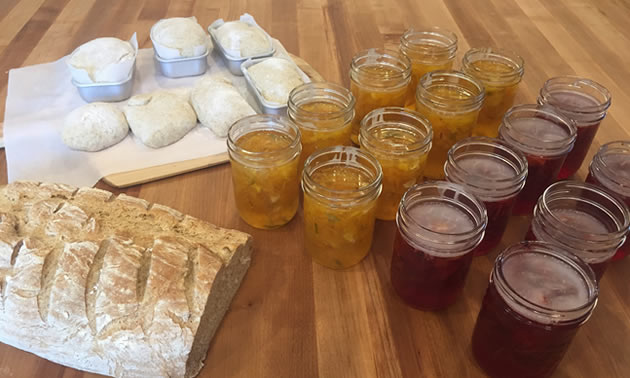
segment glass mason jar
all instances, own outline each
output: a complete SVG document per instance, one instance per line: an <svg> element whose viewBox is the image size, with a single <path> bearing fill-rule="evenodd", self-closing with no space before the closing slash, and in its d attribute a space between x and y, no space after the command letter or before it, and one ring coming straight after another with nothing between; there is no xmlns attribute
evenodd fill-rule
<svg viewBox="0 0 630 378"><path fill-rule="evenodd" d="M228 131L227 144L232 170L232 175L236 205L239 214L244 221L253 227L267 229L279 227L289 222L295 216L299 202L299 188L298 163L301 149L299 128L285 117L270 115L253 115L235 122Z"/></svg>
<svg viewBox="0 0 630 378"><path fill-rule="evenodd" d="M310 156L305 163L302 181L302 186L304 193L304 238L305 249L315 262L333 269L343 269L359 263L368 253L371 247L377 202L381 189L382 171L377 159L355 147L336 146L319 150Z"/></svg>
<svg viewBox="0 0 630 378"><path fill-rule="evenodd" d="M429 154L425 176L432 179L439 179L444 177L443 167L447 157L448 150L457 142L470 136L477 122L478 115L485 96L483 85L473 77L459 71L434 71L428 73L421 78L416 91L416 110L430 120L434 133L432 149Z"/></svg>
<svg viewBox="0 0 630 378"><path fill-rule="evenodd" d="M358 145L358 137L361 121L366 114L375 109L390 106L404 106L408 85L411 79L411 64L408 58L398 51L392 50L372 48L361 52L353 57L350 70L351 91L356 100L356 113L352 129L351 138L354 144Z"/></svg>
<svg viewBox="0 0 630 378"><path fill-rule="evenodd" d="M483 202L487 212L488 222L482 242L475 250L474 256L484 255L498 245L505 230L517 196L525 185L528 169L527 160L525 156L502 141L498 139L482 137L470 137L459 142L450 149L444 169L447 180L461 185Z"/></svg>
<svg viewBox="0 0 630 378"><path fill-rule="evenodd" d="M486 95L476 126L471 134L478 136L497 137L499 126L506 111L513 106L518 86L524 73L524 60L517 54L511 51L503 49L481 48L473 48L464 55L462 62L462 71L474 77L483 83Z"/></svg>
<svg viewBox="0 0 630 378"><path fill-rule="evenodd" d="M559 364L578 330L589 318L597 304L598 286L592 270L584 262L574 255L548 243L536 242L521 242L507 248L496 259L472 336L472 351L477 362L488 375L494 377L549 377Z"/></svg>
<svg viewBox="0 0 630 378"><path fill-rule="evenodd" d="M354 97L350 91L338 85L330 83L307 83L293 89L289 96L287 113L289 118L300 128L301 134L302 151L300 161L300 171L306 159L315 151L327 147L334 146L351 145L350 135L355 112L354 110L355 102Z"/></svg>
<svg viewBox="0 0 630 378"><path fill-rule="evenodd" d="M630 225L630 216L628 208L624 203L595 185L573 181L560 181L549 186L540 198L535 208L530 229L526 237L527 240L536 240L548 242L574 253L592 267L598 281L602 277L611 259L624 242Z"/></svg>
<svg viewBox="0 0 630 378"><path fill-rule="evenodd" d="M403 35L400 40L400 51L411 60L411 79L405 105L406 107L415 106L415 93L419 79L427 73L432 71L441 70L450 70L453 65L457 50L457 36L451 31L437 27L420 30L409 29Z"/></svg>
<svg viewBox="0 0 630 378"><path fill-rule="evenodd" d="M555 181L558 173L567 155L572 148L576 138L576 128L570 120L555 111L553 107L536 105L519 105L513 107L507 112L499 129L499 137L512 147L525 155L528 162L528 173L526 182L524 187L518 196L513 211L514 215L521 215L530 214L538 198L551 183Z"/></svg>
<svg viewBox="0 0 630 378"><path fill-rule="evenodd" d="M398 295L408 304L416 308L426 310L436 310L444 308L455 302L463 288L473 255L472 251L482 239L487 222L486 212L482 203L460 185L443 181L433 181L416 185L409 189L402 198L396 219L397 227L391 264L391 282Z"/></svg>
<svg viewBox="0 0 630 378"><path fill-rule="evenodd" d="M538 99L538 104L546 104L556 107L561 113L574 122L577 128L577 138L573 149L568 156L558 175L559 179L567 178L575 174L583 162L596 134L601 122L605 117L608 109L611 104L611 96L608 90L600 84L588 79L572 76L561 76L548 79L541 89Z"/></svg>
<svg viewBox="0 0 630 378"><path fill-rule="evenodd" d="M382 220L394 220L401 199L404 193L419 180L422 178L433 134L431 126L428 120L418 113L397 107L388 107L374 110L366 115L362 121L359 138L360 146L374 156L379 162L383 170L382 191L378 201L376 217Z"/></svg>
<svg viewBox="0 0 630 378"><path fill-rule="evenodd" d="M606 189L615 195L630 207L630 141L614 141L603 145L594 157L589 167L589 174L586 181ZM619 260L630 254L630 243L628 239L613 257L612 261Z"/></svg>

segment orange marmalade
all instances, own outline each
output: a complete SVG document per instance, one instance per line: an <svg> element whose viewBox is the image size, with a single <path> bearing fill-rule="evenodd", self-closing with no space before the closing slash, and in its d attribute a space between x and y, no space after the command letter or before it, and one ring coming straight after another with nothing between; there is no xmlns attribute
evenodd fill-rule
<svg viewBox="0 0 630 378"><path fill-rule="evenodd" d="M299 202L298 160L300 151L299 132L296 126L283 117L264 115L255 115L241 120L234 124L228 134L228 148L232 169L235 201L239 214L244 221L256 228L276 228L288 223L295 215Z"/></svg>
<svg viewBox="0 0 630 378"><path fill-rule="evenodd" d="M465 55L462 62L463 71L482 82L485 88L486 96L480 112L477 124L473 131L473 135L479 136L498 137L498 129L504 115L509 108L513 106L518 87L524 72L524 60L516 54L507 50L485 48L483 49L471 49Z"/></svg>
<svg viewBox="0 0 630 378"><path fill-rule="evenodd" d="M428 157L425 176L434 179L444 179L444 164L446 160L448 151L455 143L470 136L477 122L478 115L485 95L483 85L474 78L464 73L456 71L434 71L425 75L420 81L416 95L416 110L430 121L433 128L433 138L432 147Z"/></svg>
<svg viewBox="0 0 630 378"><path fill-rule="evenodd" d="M366 256L371 246L375 220L376 202L381 190L381 171L377 161L372 157L353 147L334 147L321 150L310 156L305 165L302 185L304 192L304 243L306 252L318 263L333 269L344 269L356 264Z"/></svg>
<svg viewBox="0 0 630 378"><path fill-rule="evenodd" d="M327 147L340 145L351 145L351 123L354 117L354 108L355 100L352 94L347 89L331 83L309 83L298 87L290 93L287 112L290 119L300 128L301 134L302 151L300 161L300 171L306 159L315 151Z"/></svg>
<svg viewBox="0 0 630 378"><path fill-rule="evenodd" d="M439 70L447 70L452 68L457 50L457 38L455 34L447 30L435 27L419 31L412 29L407 30L400 39L400 49L402 53L410 59L412 72L405 106L411 108L415 107L415 95L418 82L420 78L429 72Z"/></svg>
<svg viewBox="0 0 630 378"><path fill-rule="evenodd" d="M428 120L418 113L404 108L389 107L374 110L363 119L359 139L361 147L373 155L380 162L383 172L383 189L378 202L376 217L383 220L394 220L403 194L412 186L422 179L427 160L433 134L431 126Z"/></svg>
<svg viewBox="0 0 630 378"><path fill-rule="evenodd" d="M357 54L353 59L350 72L351 84L351 90L356 100L356 116L353 123L351 138L353 142L358 145L358 136L361 121L366 114L375 109L390 106L404 106L405 101L411 76L411 65L409 59L397 51L381 49L370 49Z"/></svg>

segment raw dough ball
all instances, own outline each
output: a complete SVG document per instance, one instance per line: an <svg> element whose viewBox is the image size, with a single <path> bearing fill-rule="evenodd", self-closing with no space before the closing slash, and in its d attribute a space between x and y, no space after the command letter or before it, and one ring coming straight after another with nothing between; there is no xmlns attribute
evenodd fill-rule
<svg viewBox="0 0 630 378"><path fill-rule="evenodd" d="M240 94L227 78L220 77L208 77L197 82L191 94L191 101L195 111L202 125L211 129L218 137L226 137L229 127L235 122L247 116L257 114L254 110Z"/></svg>
<svg viewBox="0 0 630 378"><path fill-rule="evenodd" d="M132 97L124 108L124 112L132 131L146 146L154 148L164 147L177 141L183 137L196 126L197 120L195 113L189 103L180 96L176 94L161 91L152 93L139 95Z"/></svg>
<svg viewBox="0 0 630 378"><path fill-rule="evenodd" d="M95 102L85 105L74 110L66 117L62 134L62 139L65 144L72 149L92 152L104 149L118 143L124 139L128 133L129 127L124 115L116 106L106 103Z"/></svg>

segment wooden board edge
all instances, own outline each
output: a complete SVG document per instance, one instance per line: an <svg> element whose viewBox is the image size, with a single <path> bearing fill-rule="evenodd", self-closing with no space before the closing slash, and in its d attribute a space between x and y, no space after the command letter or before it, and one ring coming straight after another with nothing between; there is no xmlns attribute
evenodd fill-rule
<svg viewBox="0 0 630 378"><path fill-rule="evenodd" d="M227 152L220 154L177 162L146 168L124 172L107 175L102 180L107 184L113 187L119 188L123 188L166 178L225 163L229 160Z"/></svg>

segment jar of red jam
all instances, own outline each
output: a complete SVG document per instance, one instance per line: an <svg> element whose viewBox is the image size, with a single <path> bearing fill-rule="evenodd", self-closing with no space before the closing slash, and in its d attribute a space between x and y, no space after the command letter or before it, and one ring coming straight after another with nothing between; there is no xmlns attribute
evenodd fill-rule
<svg viewBox="0 0 630 378"><path fill-rule="evenodd" d="M485 255L499 243L505 230L517 196L525 184L527 173L527 160L524 155L498 139L482 137L470 137L459 142L450 149L444 169L447 180L461 185L483 202L487 211L488 222L482 242L475 250L474 255Z"/></svg>
<svg viewBox="0 0 630 378"><path fill-rule="evenodd" d="M609 262L620 246L624 243L630 224L630 216L628 208L625 204L604 190L594 185L575 181L560 181L550 186L540 198L535 208L531 226L526 239L543 241L548 242L574 253L591 266L598 280L602 277Z"/></svg>
<svg viewBox="0 0 630 378"><path fill-rule="evenodd" d="M576 138L576 128L570 120L549 106L533 105L519 105L508 110L499 129L499 137L512 147L525 155L528 162L528 173L525 185L517 198L513 211L514 215L521 215L530 214L538 198L549 185L556 180L559 171L574 143Z"/></svg>
<svg viewBox="0 0 630 378"><path fill-rule="evenodd" d="M567 178L575 174L583 162L601 122L605 118L607 111L611 104L611 96L608 90L600 84L588 79L572 76L561 76L548 79L541 89L538 99L538 104L546 104L554 106L564 115L573 121L577 128L577 137L574 148L569 154L558 175L559 179Z"/></svg>
<svg viewBox="0 0 630 378"><path fill-rule="evenodd" d="M578 330L588 319L596 306L598 295L598 287L592 269L576 256L547 243L537 242L522 242L509 247L497 257L482 304L472 336L472 349L474 357L483 370L491 377L549 377L559 364Z"/></svg>
<svg viewBox="0 0 630 378"><path fill-rule="evenodd" d="M398 295L408 304L416 308L426 310L438 310L451 305L457 298L462 290L473 256L472 252L482 239L487 222L486 212L482 203L460 185L443 181L430 181L410 188L402 198L396 218L397 230L394 243L391 267L391 282Z"/></svg>
<svg viewBox="0 0 630 378"><path fill-rule="evenodd" d="M589 167L589 174L585 182L592 183L608 190L622 200L626 205L630 207L630 141L614 141L603 145L594 157ZM619 260L630 254L630 242L626 241L613 257L612 261Z"/></svg>

